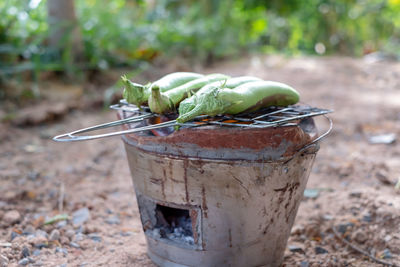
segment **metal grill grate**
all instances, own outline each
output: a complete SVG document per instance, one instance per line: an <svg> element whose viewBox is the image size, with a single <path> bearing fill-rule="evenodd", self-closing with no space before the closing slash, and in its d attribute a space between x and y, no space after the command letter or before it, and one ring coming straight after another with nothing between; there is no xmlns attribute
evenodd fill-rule
<svg viewBox="0 0 400 267"><path fill-rule="evenodd" d="M150 118L160 117L160 115L151 112L148 107L143 107L142 110L135 106L127 103L124 99L117 104L110 106L111 109L122 111L124 119L90 127L54 137L55 141L81 141L126 134L150 130L176 126L187 128L188 127L197 127L215 125L226 127L257 128L262 128L284 126L290 126L297 125L303 119L327 114L332 112L332 110L315 108L305 105L297 105L286 107L271 107L254 112L235 115L222 115L211 117L204 115L196 117L193 121L183 123L179 123L174 120L176 114L173 119L168 121L136 128L108 133L95 135L76 135L83 133L102 129L124 124L140 122ZM319 139L328 134L332 126L332 122L330 128L326 134L321 135Z"/></svg>
<svg viewBox="0 0 400 267"><path fill-rule="evenodd" d="M241 114L237 116L227 115L223 115L211 117L205 115L196 117L193 121L185 123L179 124L174 121L173 122L181 126L188 126L217 125L222 126L245 127L260 128L281 126L288 124L292 125L296 121L309 117L320 116L333 112L332 110L316 108L305 105L294 105L296 106L284 107L271 107L260 110L256 112ZM160 116L150 112L149 107L144 107L141 112L135 105L128 104L124 99L119 102L121 103L110 106L111 109L123 111L125 116L128 117L127 113L134 113L140 116L146 116L146 118Z"/></svg>

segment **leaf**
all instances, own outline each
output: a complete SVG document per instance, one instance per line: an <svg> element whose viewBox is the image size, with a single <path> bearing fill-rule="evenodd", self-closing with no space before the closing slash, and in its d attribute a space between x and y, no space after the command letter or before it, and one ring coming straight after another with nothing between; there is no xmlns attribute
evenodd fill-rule
<svg viewBox="0 0 400 267"><path fill-rule="evenodd" d="M64 220L68 220L69 218L68 214L59 214L57 215L52 217L46 220L43 224L45 225L52 224L56 222Z"/></svg>

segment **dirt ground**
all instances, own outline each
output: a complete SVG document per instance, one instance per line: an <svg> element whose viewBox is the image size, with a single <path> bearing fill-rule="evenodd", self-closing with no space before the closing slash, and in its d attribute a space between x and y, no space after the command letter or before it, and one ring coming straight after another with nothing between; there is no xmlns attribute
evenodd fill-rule
<svg viewBox="0 0 400 267"><path fill-rule="evenodd" d="M235 75L253 75L290 84L299 90L303 102L317 107L333 109L331 116L334 122L333 132L322 143L310 176L305 197L300 206L285 253L283 266L382 266L348 246L339 237L347 241L380 260L400 266L400 190L395 187L400 177L400 63L348 58L301 58L287 59L277 56L256 56L245 59L220 63L211 68L196 70L208 73L219 72ZM115 119L115 112L109 111L75 109L62 118L49 123L27 127L17 127L7 123L0 124L0 266L154 266L146 254L146 244L139 217L138 210L123 146L119 137L78 143L57 143L50 140L52 136L76 129ZM67 214L69 219L51 223L49 219L58 214ZM321 118L317 120L321 133L327 129L328 124ZM377 138L390 144L372 144Z"/></svg>

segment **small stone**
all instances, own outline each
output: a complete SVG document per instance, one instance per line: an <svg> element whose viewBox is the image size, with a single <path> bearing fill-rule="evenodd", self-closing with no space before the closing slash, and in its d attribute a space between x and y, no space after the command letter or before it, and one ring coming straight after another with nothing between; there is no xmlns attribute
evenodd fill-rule
<svg viewBox="0 0 400 267"><path fill-rule="evenodd" d="M4 208L4 207L8 206L8 203L4 201L0 201L0 208ZM3 213L1 217L4 215Z"/></svg>
<svg viewBox="0 0 400 267"><path fill-rule="evenodd" d="M72 214L73 218L72 217L72 222L75 227L82 225L85 222L90 219L90 212L88 208L86 207L84 208L82 208L76 211Z"/></svg>
<svg viewBox="0 0 400 267"><path fill-rule="evenodd" d="M392 236L388 235L387 234L384 238L385 243L386 242L389 242L392 238Z"/></svg>
<svg viewBox="0 0 400 267"><path fill-rule="evenodd" d="M356 231L352 234L352 239L356 241L357 243L362 244L366 242L368 238L366 234L360 229Z"/></svg>
<svg viewBox="0 0 400 267"><path fill-rule="evenodd" d="M29 263L33 263L36 261L32 258L30 257L26 258L29 260Z"/></svg>
<svg viewBox="0 0 400 267"><path fill-rule="evenodd" d="M371 214L367 213L365 215L364 213L362 220L365 222L372 222L372 218Z"/></svg>
<svg viewBox="0 0 400 267"><path fill-rule="evenodd" d="M318 254L325 254L329 252L325 249L321 247L317 246L316 248L315 246L315 253Z"/></svg>
<svg viewBox="0 0 400 267"><path fill-rule="evenodd" d="M320 191L319 189L315 189L311 188L309 189L305 189L303 195L305 195L303 196L307 198L316 199L319 195Z"/></svg>
<svg viewBox="0 0 400 267"><path fill-rule="evenodd" d="M333 220L334 217L333 216L328 214L325 214L321 217L325 220L328 221Z"/></svg>
<svg viewBox="0 0 400 267"><path fill-rule="evenodd" d="M370 144L391 144L395 142L396 140L396 134L394 133L386 133L388 134L383 134L369 137L368 141L369 141Z"/></svg>
<svg viewBox="0 0 400 267"><path fill-rule="evenodd" d="M20 257L22 260L22 258L26 258L30 256L30 251L28 247L24 246L22 249Z"/></svg>
<svg viewBox="0 0 400 267"><path fill-rule="evenodd" d="M85 235L81 233L79 233L75 235L72 240L73 242L77 242L81 241L85 239Z"/></svg>
<svg viewBox="0 0 400 267"><path fill-rule="evenodd" d="M65 236L61 236L60 239L60 243L64 245L68 244L70 240Z"/></svg>
<svg viewBox="0 0 400 267"><path fill-rule="evenodd" d="M46 247L48 247L48 242L47 238L46 238L42 236L37 236L33 237L30 241L30 243L35 247L39 249Z"/></svg>
<svg viewBox="0 0 400 267"><path fill-rule="evenodd" d="M392 257L392 255L389 249L386 248L383 252L382 254L382 258L385 259L391 259Z"/></svg>
<svg viewBox="0 0 400 267"><path fill-rule="evenodd" d="M42 230L38 229L39 230L36 230L35 236L40 237L45 237L47 240L48 236L47 232L46 232Z"/></svg>
<svg viewBox="0 0 400 267"><path fill-rule="evenodd" d="M57 222L56 227L59 229L65 227L67 225L67 221L66 220L62 220L62 221Z"/></svg>
<svg viewBox="0 0 400 267"><path fill-rule="evenodd" d="M305 254L304 250L300 247L295 245L289 245L288 248L290 251L296 253L300 253Z"/></svg>
<svg viewBox="0 0 400 267"><path fill-rule="evenodd" d="M68 252L66 248L56 247L55 252L57 253L61 253L65 256L69 255L68 254Z"/></svg>
<svg viewBox="0 0 400 267"><path fill-rule="evenodd" d="M25 258L21 259L18 263L18 265L23 266L27 266L25 265L29 264L29 259L28 258Z"/></svg>
<svg viewBox="0 0 400 267"><path fill-rule="evenodd" d="M71 229L69 231L68 229L65 233L65 236L69 238L70 239L72 239L74 237L75 233L75 231Z"/></svg>
<svg viewBox="0 0 400 267"><path fill-rule="evenodd" d="M307 261L303 261L300 263L300 267L309 267L309 263Z"/></svg>
<svg viewBox="0 0 400 267"><path fill-rule="evenodd" d="M31 235L35 234L35 228L31 225L27 225L23 231L23 235Z"/></svg>
<svg viewBox="0 0 400 267"><path fill-rule="evenodd" d="M70 246L76 248L80 248L80 245L74 242L70 242Z"/></svg>
<svg viewBox="0 0 400 267"><path fill-rule="evenodd" d="M376 177L381 183L387 185L391 185L395 183L388 177L390 175L386 172L381 170L376 173Z"/></svg>
<svg viewBox="0 0 400 267"><path fill-rule="evenodd" d="M60 234L59 230L55 229L50 233L49 239L50 241L54 241L59 240L60 236Z"/></svg>
<svg viewBox="0 0 400 267"><path fill-rule="evenodd" d="M12 210L7 212L3 215L2 221L9 225L12 225L20 221L21 217L20 213L16 210Z"/></svg>
<svg viewBox="0 0 400 267"><path fill-rule="evenodd" d="M34 256L39 256L41 252L39 249L35 249L32 254Z"/></svg>
<svg viewBox="0 0 400 267"><path fill-rule="evenodd" d="M353 226L355 224L351 223L345 223L343 224L339 224L337 228L337 229L341 234L345 234L346 233L348 228Z"/></svg>
<svg viewBox="0 0 400 267"><path fill-rule="evenodd" d="M108 224L112 224L110 225L115 224L120 224L120 219L116 216L112 216L108 218L104 221Z"/></svg>
<svg viewBox="0 0 400 267"><path fill-rule="evenodd" d="M84 232L84 228L82 224L81 226L80 226L77 228L75 230L76 233L83 233Z"/></svg>
<svg viewBox="0 0 400 267"><path fill-rule="evenodd" d="M349 196L352 198L360 198L362 196L362 192L358 191L354 191L350 192Z"/></svg>
<svg viewBox="0 0 400 267"><path fill-rule="evenodd" d="M11 237L10 238L12 242L15 238L16 238L20 236L21 235L14 231L11 232Z"/></svg>
<svg viewBox="0 0 400 267"><path fill-rule="evenodd" d="M67 267L67 264L65 262L64 264L62 264L58 267Z"/></svg>
<svg viewBox="0 0 400 267"><path fill-rule="evenodd" d="M123 236L128 236L132 235L132 233L128 231L124 231L120 232L120 235Z"/></svg>
<svg viewBox="0 0 400 267"><path fill-rule="evenodd" d="M86 234L98 232L99 230L96 226L92 225L86 225L84 228L83 232Z"/></svg>
<svg viewBox="0 0 400 267"><path fill-rule="evenodd" d="M12 247L12 243L6 242L1 242L0 245L0 247Z"/></svg>
<svg viewBox="0 0 400 267"><path fill-rule="evenodd" d="M87 236L92 240L96 242L101 242L102 240L101 236L100 236L95 233L92 233Z"/></svg>

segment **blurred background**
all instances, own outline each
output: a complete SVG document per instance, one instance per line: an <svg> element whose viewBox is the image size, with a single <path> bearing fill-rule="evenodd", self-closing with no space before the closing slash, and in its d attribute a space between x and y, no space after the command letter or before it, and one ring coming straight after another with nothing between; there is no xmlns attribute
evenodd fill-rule
<svg viewBox="0 0 400 267"><path fill-rule="evenodd" d="M71 81L85 82L116 69L123 69L133 77L150 65L155 66L177 61L184 62L191 68L210 65L217 61L240 57L250 53L279 54L294 56L305 54L316 55L342 55L361 57L372 53L376 56L400 60L400 0L377 1L373 0L290 0L286 1L234 0L213 1L209 0L194 1L160 0L111 0L107 1L93 0L32 0L28 1L4 0L0 4L0 99L11 98L18 101L40 98L41 81L55 77ZM115 82L115 76L99 82L108 86Z"/></svg>

